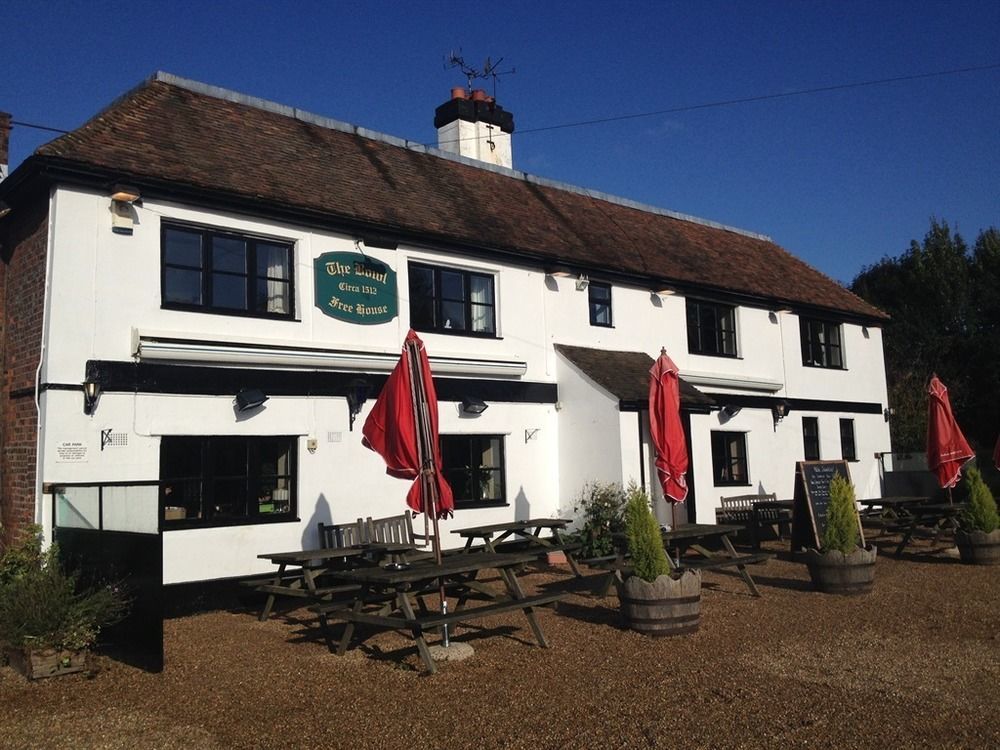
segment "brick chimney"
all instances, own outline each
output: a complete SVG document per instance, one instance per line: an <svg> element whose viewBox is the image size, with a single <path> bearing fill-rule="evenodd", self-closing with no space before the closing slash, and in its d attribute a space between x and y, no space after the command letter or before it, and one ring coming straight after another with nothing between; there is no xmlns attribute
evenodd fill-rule
<svg viewBox="0 0 1000 750"><path fill-rule="evenodd" d="M8 176L9 170L9 136L11 128L11 114L4 112L0 112L0 180L4 179Z"/></svg>
<svg viewBox="0 0 1000 750"><path fill-rule="evenodd" d="M438 146L440 150L512 169L511 135L514 130L513 114L505 111L481 88L467 93L461 86L452 89L451 100L436 108L434 123L438 133Z"/></svg>

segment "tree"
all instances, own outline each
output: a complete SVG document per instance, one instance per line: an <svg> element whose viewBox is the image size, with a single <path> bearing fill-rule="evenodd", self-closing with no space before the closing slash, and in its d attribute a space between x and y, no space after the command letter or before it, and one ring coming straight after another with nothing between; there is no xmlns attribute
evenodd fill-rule
<svg viewBox="0 0 1000 750"><path fill-rule="evenodd" d="M994 227L980 233L971 255L964 239L944 222L933 220L922 242L912 241L908 250L896 258L885 257L875 265L864 268L850 286L852 291L892 316L883 330L890 404L896 410L892 425L895 450L922 451L925 447L927 399L926 384L933 371L946 383L956 417L974 448L990 449L1000 426L1000 402L996 397L996 381L1000 357L1000 233Z"/></svg>

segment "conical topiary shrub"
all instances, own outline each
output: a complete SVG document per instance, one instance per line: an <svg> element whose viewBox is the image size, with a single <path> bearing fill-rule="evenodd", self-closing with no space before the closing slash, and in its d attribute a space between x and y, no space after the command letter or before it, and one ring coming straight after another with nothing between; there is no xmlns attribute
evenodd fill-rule
<svg viewBox="0 0 1000 750"><path fill-rule="evenodd" d="M971 467L966 472L964 481L968 492L968 505L961 517L961 528L955 532L955 540L962 562L977 564L1000 564L1000 518L995 500L977 468Z"/></svg>

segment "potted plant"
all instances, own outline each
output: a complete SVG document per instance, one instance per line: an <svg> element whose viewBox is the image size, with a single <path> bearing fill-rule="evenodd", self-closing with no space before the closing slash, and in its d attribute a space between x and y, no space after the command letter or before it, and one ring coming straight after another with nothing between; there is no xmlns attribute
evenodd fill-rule
<svg viewBox="0 0 1000 750"><path fill-rule="evenodd" d="M36 525L8 548L0 558L0 642L11 665L31 679L72 673L85 669L89 647L93 645L102 627L120 620L127 612L128 604L123 594L112 586L82 587L77 576L67 573L59 563L56 545L42 552L40 531Z"/></svg>
<svg viewBox="0 0 1000 750"><path fill-rule="evenodd" d="M650 636L664 636L677 635L696 631L700 623L700 599L701 577L698 571L689 570L681 573L673 571L665 551L659 527L650 507L650 499L646 492L633 484L629 485L627 492L628 501L625 510L625 528L630 560L630 571L624 573L617 586L624 621L632 629Z"/></svg>
<svg viewBox="0 0 1000 750"><path fill-rule="evenodd" d="M995 499L977 468L971 467L966 471L965 482L968 493L967 507L960 517L960 527L955 533L955 540L962 561L971 564L1000 564L1000 520Z"/></svg>
<svg viewBox="0 0 1000 750"><path fill-rule="evenodd" d="M829 593L855 595L869 592L873 587L877 549L874 545L860 546L860 531L853 485L843 477L838 475L833 477L830 486L830 497L827 513L827 524L821 540L821 550L810 549L806 551L806 563L814 586L817 590Z"/></svg>

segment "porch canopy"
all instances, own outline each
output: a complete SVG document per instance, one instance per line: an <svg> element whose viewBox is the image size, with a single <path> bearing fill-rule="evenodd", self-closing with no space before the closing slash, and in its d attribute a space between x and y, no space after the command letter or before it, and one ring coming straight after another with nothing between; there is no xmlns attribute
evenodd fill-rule
<svg viewBox="0 0 1000 750"><path fill-rule="evenodd" d="M649 371L654 362L653 358L642 352L612 351L592 348L555 344L555 350L571 362L589 378L619 399L619 408L623 411L648 411L649 381ZM681 377L679 381L681 411L696 413L707 413L716 402L712 397L702 392Z"/></svg>

